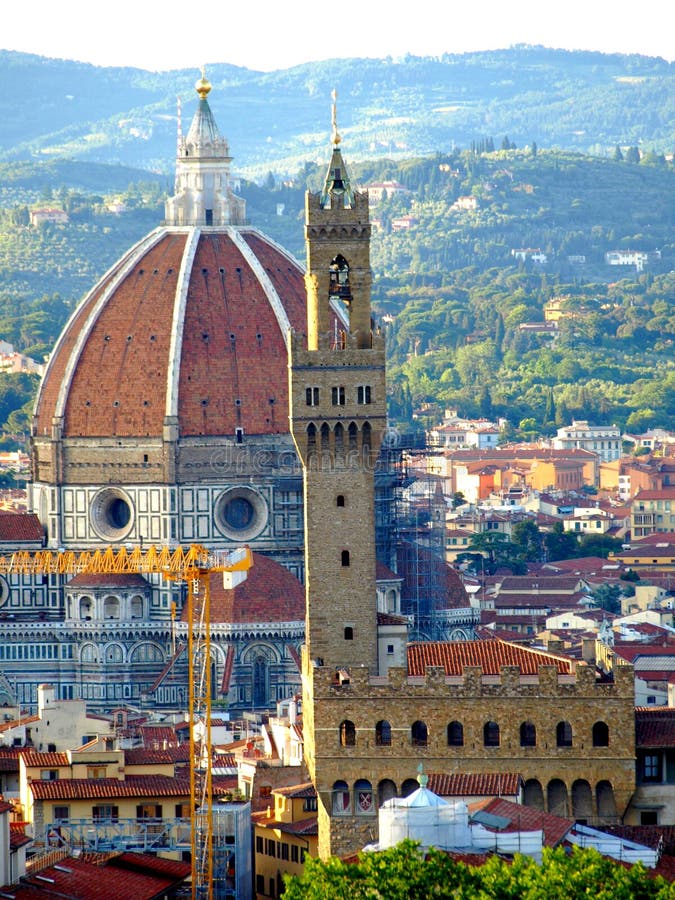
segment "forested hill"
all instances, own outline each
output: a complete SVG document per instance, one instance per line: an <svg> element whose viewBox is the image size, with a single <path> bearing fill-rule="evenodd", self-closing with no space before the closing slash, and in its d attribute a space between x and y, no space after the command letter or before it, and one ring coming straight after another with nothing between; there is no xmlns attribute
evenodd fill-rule
<svg viewBox="0 0 675 900"><path fill-rule="evenodd" d="M675 169L661 154L617 152L614 159L599 159L564 151L495 149L488 145L401 161L383 160L350 165L352 180L359 186L387 180L400 185L371 206L374 305L388 332L391 418L409 422L415 409L427 406L429 423L448 405L467 414L506 415L514 432L526 437L574 416L635 427L675 424L675 275L674 271ZM47 353L76 302L133 242L161 222L166 178L119 167L55 161L0 165L0 336L34 357ZM249 220L301 258L303 253L302 207L305 187L318 187L325 167L309 165L283 185L270 178L262 185L242 181ZM29 209L43 203L67 210L68 224L29 225ZM545 303L560 297L563 315L555 337L527 327L543 322ZM643 253L641 264L609 266L606 254L622 250ZM513 253L538 251L540 262Z"/></svg>
<svg viewBox="0 0 675 900"><path fill-rule="evenodd" d="M237 167L251 177L267 172L293 173L308 159L322 159L330 126L330 93L338 89L339 125L352 159L382 156L402 158L465 147L489 135L500 140L505 135L519 147L533 144L610 156L616 144L669 153L675 145L674 65L657 58L519 46L511 49L427 58L329 60L266 73L224 64L210 65L207 73L214 89L209 99L223 133L228 136ZM189 121L195 106L194 84L198 68L157 73L127 68L106 68L0 50L0 159L63 157L171 172L175 148L177 96L183 100L183 118Z"/></svg>

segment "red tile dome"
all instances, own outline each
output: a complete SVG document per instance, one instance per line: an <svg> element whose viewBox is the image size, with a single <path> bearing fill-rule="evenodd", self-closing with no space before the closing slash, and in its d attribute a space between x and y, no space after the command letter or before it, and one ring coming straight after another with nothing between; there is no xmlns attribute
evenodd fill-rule
<svg viewBox="0 0 675 900"><path fill-rule="evenodd" d="M160 437L166 417L176 417L180 437L231 435L240 427L248 434L272 434L288 431L287 334L289 327L304 330L306 301L302 269L292 257L258 231L246 227L215 229L161 227L130 249L89 294L72 317L54 351L39 393L35 421L35 436L50 434L54 418L60 421L62 438L111 436L126 437Z"/></svg>
<svg viewBox="0 0 675 900"><path fill-rule="evenodd" d="M222 574L213 573L210 577L210 600L211 622L216 623L276 623L305 622L305 590L299 580L281 564L262 554L254 552L252 565L245 580L233 589L224 589ZM184 609L183 618L187 615Z"/></svg>

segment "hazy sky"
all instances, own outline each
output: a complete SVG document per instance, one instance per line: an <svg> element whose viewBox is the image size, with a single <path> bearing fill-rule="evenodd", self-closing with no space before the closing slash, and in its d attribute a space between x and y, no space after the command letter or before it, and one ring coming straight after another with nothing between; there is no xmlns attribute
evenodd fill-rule
<svg viewBox="0 0 675 900"><path fill-rule="evenodd" d="M672 60L675 37L663 19L670 4L663 0L654 0L643 7L630 0L415 0L397 11L392 0L340 0L330 3L319 0L248 0L200 0L194 4L151 0L119 0L103 4L86 0L32 0L31 4L5 0L0 18L0 49L15 50L109 66L133 66L153 70L198 67L203 63L225 62L261 70L284 68L305 62L338 57L374 57L460 53L472 50L504 48L518 43L539 44L549 47L643 54Z"/></svg>

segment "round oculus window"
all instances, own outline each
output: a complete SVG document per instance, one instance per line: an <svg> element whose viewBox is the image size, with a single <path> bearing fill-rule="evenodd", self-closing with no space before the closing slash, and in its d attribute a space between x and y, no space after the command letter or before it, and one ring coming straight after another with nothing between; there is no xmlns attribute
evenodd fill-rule
<svg viewBox="0 0 675 900"><path fill-rule="evenodd" d="M113 541L121 540L130 533L133 523L133 505L128 495L121 488L105 488L96 494L91 504L90 511L90 518L92 526L97 535L103 539Z"/></svg>
<svg viewBox="0 0 675 900"><path fill-rule="evenodd" d="M220 532L230 539L238 541L247 541L257 537L265 527L268 519L268 510L266 502L262 496L248 487L237 487L229 490L220 495L215 505L215 519L216 525Z"/></svg>

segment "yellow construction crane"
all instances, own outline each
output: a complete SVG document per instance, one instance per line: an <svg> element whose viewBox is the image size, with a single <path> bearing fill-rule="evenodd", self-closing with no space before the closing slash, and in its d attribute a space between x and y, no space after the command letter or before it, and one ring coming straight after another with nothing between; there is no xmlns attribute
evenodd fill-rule
<svg viewBox="0 0 675 900"><path fill-rule="evenodd" d="M81 573L110 574L158 574L169 580L185 582L187 587L190 753L192 892L193 900L210 900L213 896L213 821L212 788L210 624L210 574L222 572L225 588L232 588L245 579L252 562L251 551L246 547L230 551L211 551L199 544L185 548L179 547L174 550L164 547L106 549L91 551L49 551L19 552L7 557L0 556L0 574L74 575ZM205 728L202 742L196 741L194 725L201 720Z"/></svg>

